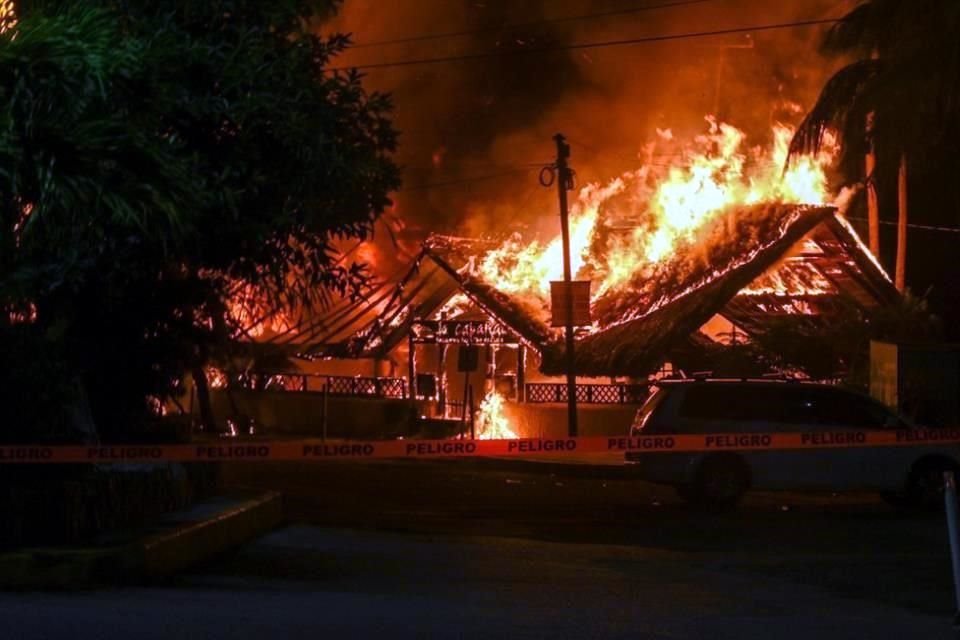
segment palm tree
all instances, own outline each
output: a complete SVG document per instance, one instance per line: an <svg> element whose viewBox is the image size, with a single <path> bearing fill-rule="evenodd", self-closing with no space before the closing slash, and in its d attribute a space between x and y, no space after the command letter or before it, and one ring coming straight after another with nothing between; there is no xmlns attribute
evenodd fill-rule
<svg viewBox="0 0 960 640"><path fill-rule="evenodd" d="M867 183L869 205L876 183L898 184L898 234L895 282L900 291L905 288L905 270L908 192L907 166L920 167L938 157L960 133L960 38L960 4L954 0L866 0L838 21L828 32L822 47L830 55L852 56L853 60L828 79L817 101L797 131L791 145L791 155L819 150L827 131L838 131L843 147L841 169L847 178ZM869 214L871 250L879 252L879 216L875 209ZM870 175L863 176L865 164Z"/></svg>

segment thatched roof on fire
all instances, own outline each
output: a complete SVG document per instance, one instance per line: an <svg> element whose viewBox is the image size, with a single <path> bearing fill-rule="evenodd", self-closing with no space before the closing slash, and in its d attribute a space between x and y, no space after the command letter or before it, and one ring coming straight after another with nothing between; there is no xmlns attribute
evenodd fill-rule
<svg viewBox="0 0 960 640"><path fill-rule="evenodd" d="M739 208L734 215L725 216L703 230L695 249L679 252L673 259L648 267L625 286L606 291L591 307L596 326L577 335L576 368L580 375L641 376L654 369L669 351L687 340L717 312L747 329L756 332L790 305L803 305L812 312L807 318L829 317L830 306L841 297L866 310L895 301L898 293L848 225L833 208L770 204ZM561 333L547 325L543 310L532 308L529 301L507 294L474 274L472 261L489 247L476 240L433 235L405 273L384 283L364 299L319 322L317 329L311 332L301 353L313 357L384 357L406 338L415 320L432 317L456 294L464 294L477 309L504 326L542 355L542 372L556 375L563 371ZM780 292L767 281L772 277L795 284L815 280L816 295L796 294L796 285ZM743 294L748 286L757 288L748 295Z"/></svg>
<svg viewBox="0 0 960 640"><path fill-rule="evenodd" d="M743 209L735 219L734 235L742 240L732 244L727 242L709 243L699 263L681 276L669 268L662 274L655 274L653 282L636 283L622 292L599 299L594 310L603 328L578 340L574 361L578 375L640 375L655 369L666 353L691 335L719 312L760 331L765 321L777 316L776 305L794 301L794 294L737 295L780 263L776 271L797 274L800 269L815 269L832 288L831 294L818 291L816 304L830 304L839 294L868 309L892 302L898 295L887 276L865 251L853 231L832 208L765 205ZM541 369L547 374L563 372L563 352L561 345L554 343L544 349ZM818 252L804 255L805 239L812 239Z"/></svg>
<svg viewBox="0 0 960 640"><path fill-rule="evenodd" d="M469 273L469 257L464 251L468 245L475 250L475 242L443 236L433 236L425 243L422 251L401 276L382 282L363 298L316 319L313 325L300 332L301 339L306 337L306 344L301 343L299 355L310 358L383 358L406 339L411 328L417 320L430 318L456 294L462 293L485 314L499 322L527 345L536 349L552 340L551 330L534 316L519 302Z"/></svg>

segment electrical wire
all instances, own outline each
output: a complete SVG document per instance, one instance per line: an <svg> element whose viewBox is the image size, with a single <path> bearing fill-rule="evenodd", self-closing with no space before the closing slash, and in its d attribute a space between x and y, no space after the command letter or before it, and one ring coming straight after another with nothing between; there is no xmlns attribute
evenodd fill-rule
<svg viewBox="0 0 960 640"><path fill-rule="evenodd" d="M332 72L374 69L477 60L518 55L528 55L577 50L593 49L709 37L734 34L758 32L837 23L841 18L829 18L732 28L716 30L659 35L627 39L590 42L503 51L484 52L433 58L423 58L326 68L324 72Z"/></svg>
<svg viewBox="0 0 960 640"><path fill-rule="evenodd" d="M398 192L403 193L413 191L428 190L460 185L512 176L533 171L535 167L529 167L497 173L471 177L441 182L416 185L409 187L401 187Z"/></svg>
<svg viewBox="0 0 960 640"><path fill-rule="evenodd" d="M960 227L952 227L907 223L906 227L910 228L929 231L933 231L955 233L960 233ZM899 223L896 221L880 220L879 223L883 225L895 226ZM868 219L863 217L848 217L848 219L863 222L868 222Z"/></svg>
<svg viewBox="0 0 960 640"><path fill-rule="evenodd" d="M425 41L449 38L461 37L486 33L544 25L603 18L637 13L661 9L708 3L717 0L684 0L654 5L650 5L610 11L517 23L479 29L447 32L400 37L391 39L359 43L351 45L353 49Z"/></svg>
<svg viewBox="0 0 960 640"><path fill-rule="evenodd" d="M538 168L551 163L552 159L538 162L502 164L495 164L479 162L453 162L439 166L420 166L402 165L401 168L405 171L432 173L446 173L460 171L464 169L475 168L482 168L498 170L521 170L533 168Z"/></svg>

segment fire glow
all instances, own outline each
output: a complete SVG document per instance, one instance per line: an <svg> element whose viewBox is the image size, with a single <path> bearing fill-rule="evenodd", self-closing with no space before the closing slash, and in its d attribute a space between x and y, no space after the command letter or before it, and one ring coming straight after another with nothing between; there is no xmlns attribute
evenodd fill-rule
<svg viewBox="0 0 960 640"><path fill-rule="evenodd" d="M706 226L736 215L736 207L766 203L822 205L830 199L824 170L833 160L837 145L829 143L818 157L798 157L784 170L792 128L779 124L773 127L771 148L747 147L745 134L735 127L707 116L708 131L687 144L678 143L670 130L658 130L659 141L646 146L641 154L645 162L638 170L627 172L604 185L591 184L581 189L570 211L571 263L576 279L591 279L593 301L683 254L694 254ZM476 275L505 293L532 300L543 308L549 296L550 281L562 279L562 244L559 234L548 242L525 241L517 234L477 259ZM665 167L655 161L662 156L674 160ZM790 291L802 287L802 282L790 283ZM776 289L785 292L783 281ZM672 153L663 155L662 147Z"/></svg>
<svg viewBox="0 0 960 640"><path fill-rule="evenodd" d="M509 421L503 412L505 400L502 395L495 390L491 390L483 400L477 412L477 439L515 439L519 437L510 427Z"/></svg>

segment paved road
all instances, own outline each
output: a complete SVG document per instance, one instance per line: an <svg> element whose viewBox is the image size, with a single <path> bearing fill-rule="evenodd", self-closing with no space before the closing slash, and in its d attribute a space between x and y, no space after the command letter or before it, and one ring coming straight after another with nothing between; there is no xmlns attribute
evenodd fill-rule
<svg viewBox="0 0 960 640"><path fill-rule="evenodd" d="M441 537L294 526L269 535L239 552L162 588L139 588L72 594L0 595L0 617L7 622L4 639L81 638L112 640L179 638L184 640L216 638L242 639L391 638L598 638L702 639L921 638L952 638L947 619L852 598L843 598L788 580L737 570L714 557L624 546L552 543L519 539Z"/></svg>
<svg viewBox="0 0 960 640"><path fill-rule="evenodd" d="M897 513L870 495L757 494L733 513L702 513L678 503L668 491L636 481L620 471L463 461L451 463L375 463L332 465L255 464L230 466L226 485L285 490L293 524L169 584L71 594L0 594L0 618L7 622L0 638L103 639L203 638L434 637L467 638L778 638L951 638L952 596L947 544L942 517Z"/></svg>

